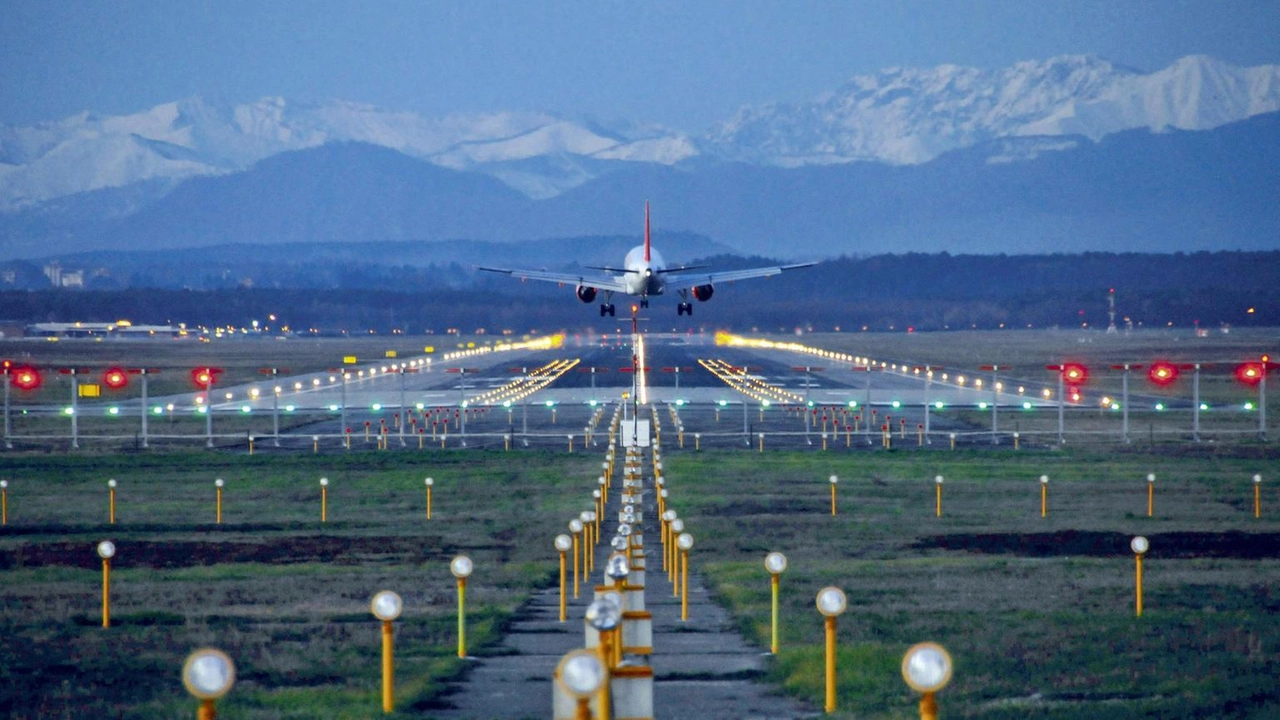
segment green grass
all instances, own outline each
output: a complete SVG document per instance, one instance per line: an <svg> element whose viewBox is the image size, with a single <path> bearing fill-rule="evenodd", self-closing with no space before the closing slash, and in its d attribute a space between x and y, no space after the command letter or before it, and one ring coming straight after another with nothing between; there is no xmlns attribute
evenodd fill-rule
<svg viewBox="0 0 1280 720"><path fill-rule="evenodd" d="M915 642L930 640L946 645L957 663L954 681L938 697L948 717L1265 717L1280 714L1280 694L1272 680L1278 671L1280 558L1188 557L1161 547L1162 533L1243 531L1276 543L1278 496L1268 493L1271 512L1253 519L1251 474L1275 465L1275 452L1241 449L1237 455L1173 457L1140 453L1022 452L896 454L684 453L664 456L672 505L698 540L695 563L751 641L766 649L769 641L769 580L761 564L767 551L784 551L790 562L781 584L782 649L769 675L788 692L822 706L822 621L813 604L818 589L830 584L845 589L850 608L838 621L838 715L852 717L913 717L915 701L897 670L904 651ZM1121 541L1085 555L989 553L936 548L937 537L997 534L1065 533L1069 531L1113 534ZM1134 570L1126 539L1142 533L1153 538L1146 564L1144 617L1134 618ZM1146 518L1146 472L1158 474L1154 517ZM1038 475L1050 475L1049 517L1040 517ZM943 517L936 517L933 476L944 475ZM837 517L830 516L829 474L839 475Z"/></svg>

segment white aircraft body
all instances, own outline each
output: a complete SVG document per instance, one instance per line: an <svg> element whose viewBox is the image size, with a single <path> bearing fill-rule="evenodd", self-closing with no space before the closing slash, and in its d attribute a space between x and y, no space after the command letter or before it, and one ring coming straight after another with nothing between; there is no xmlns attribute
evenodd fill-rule
<svg viewBox="0 0 1280 720"><path fill-rule="evenodd" d="M651 246L649 208L646 202L644 244L631 249L625 257L621 268L603 267L589 268L619 275L595 275L531 270L479 267L479 270L509 275L524 280L532 280L575 285L577 298L584 303L592 303L602 290L605 296L600 306L600 316L615 316L615 308L611 301L615 292L640 297L640 307L648 307L648 297L664 294L667 290L677 291L682 299L678 306L678 315L693 315L693 304L687 300L690 294L701 303L711 299L716 284L776 275L784 271L812 266L817 263L811 262L719 272L694 272L706 266L686 266L668 268L658 251Z"/></svg>

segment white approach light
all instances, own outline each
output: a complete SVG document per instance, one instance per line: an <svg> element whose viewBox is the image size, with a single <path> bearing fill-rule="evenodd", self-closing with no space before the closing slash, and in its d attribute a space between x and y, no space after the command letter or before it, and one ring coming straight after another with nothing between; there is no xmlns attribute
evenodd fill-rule
<svg viewBox="0 0 1280 720"><path fill-rule="evenodd" d="M109 488L116 488L118 484L116 480L114 479L110 479L109 478L108 483Z"/></svg>
<svg viewBox="0 0 1280 720"><path fill-rule="evenodd" d="M215 487L220 488L224 487L224 480L220 478L216 478L218 479L215 479Z"/></svg>
<svg viewBox="0 0 1280 720"><path fill-rule="evenodd" d="M838 477L835 475L831 475L829 478L829 482L833 485L837 484L838 482Z"/></svg>
<svg viewBox="0 0 1280 720"><path fill-rule="evenodd" d="M116 554L116 547L112 541L105 540L98 543L96 550L100 557L104 559L110 559Z"/></svg>
<svg viewBox="0 0 1280 720"><path fill-rule="evenodd" d="M556 676L561 687L572 696L579 699L587 698L595 694L605 682L606 672L597 652L584 649L579 649L567 653L560 662L557 668Z"/></svg>
<svg viewBox="0 0 1280 720"><path fill-rule="evenodd" d="M917 692L930 693L940 690L948 684L952 675L952 660L948 652L941 646L935 643L927 642L912 646L904 656L902 667L903 678L910 687Z"/></svg>
<svg viewBox="0 0 1280 720"><path fill-rule="evenodd" d="M786 570L787 566L787 560L784 554L777 552L770 552L766 557L764 563L766 570L770 573L775 575L780 574Z"/></svg>
<svg viewBox="0 0 1280 720"><path fill-rule="evenodd" d="M235 668L231 658L221 651L210 648L194 651L187 659L182 670L183 684L191 695L203 700L212 700L223 696L230 690L235 680Z"/></svg>
<svg viewBox="0 0 1280 720"><path fill-rule="evenodd" d="M944 483L944 479L942 475L939 475L935 476L935 482L937 485L941 485Z"/></svg>
<svg viewBox="0 0 1280 720"><path fill-rule="evenodd" d="M393 591L384 590L375 594L371 601L371 611L379 620L390 621L397 619L401 613L403 606L402 598Z"/></svg>
<svg viewBox="0 0 1280 720"><path fill-rule="evenodd" d="M691 534L687 533L678 534L677 543L678 548L683 551L688 551L694 546L694 540Z"/></svg>
<svg viewBox="0 0 1280 720"><path fill-rule="evenodd" d="M569 535L564 534L560 534L555 537L554 544L555 548L560 552L566 552L572 548L572 540Z"/></svg>
<svg viewBox="0 0 1280 720"><path fill-rule="evenodd" d="M424 479L424 483L426 487L431 487L434 485L434 481L432 477L428 477Z"/></svg>
<svg viewBox="0 0 1280 720"><path fill-rule="evenodd" d="M839 588L833 586L829 586L819 591L816 598L817 609L825 616L830 617L834 617L843 613L847 606L847 599L845 593Z"/></svg>
<svg viewBox="0 0 1280 720"><path fill-rule="evenodd" d="M619 553L610 555L607 565L606 573L609 578L616 580L625 579L629 574L630 570L628 561L624 555Z"/></svg>
<svg viewBox="0 0 1280 720"><path fill-rule="evenodd" d="M1143 555L1149 550L1149 542L1147 538L1143 536L1135 536L1130 543L1131 550L1138 555Z"/></svg>
<svg viewBox="0 0 1280 720"><path fill-rule="evenodd" d="M471 559L464 555L461 555L454 558L450 564L450 572L457 578L464 579L472 573L474 565Z"/></svg>
<svg viewBox="0 0 1280 720"><path fill-rule="evenodd" d="M601 594L599 598L588 607L584 614L585 620L597 630L610 630L617 626L621 619L622 614L621 597L616 591L610 591Z"/></svg>
<svg viewBox="0 0 1280 720"><path fill-rule="evenodd" d="M319 479L319 484L323 487L327 486L329 483L329 481L327 477L323 477Z"/></svg>

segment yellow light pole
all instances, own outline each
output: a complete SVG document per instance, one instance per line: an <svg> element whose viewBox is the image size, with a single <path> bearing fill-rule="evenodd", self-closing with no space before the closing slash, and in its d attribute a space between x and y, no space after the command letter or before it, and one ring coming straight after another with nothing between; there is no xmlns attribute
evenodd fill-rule
<svg viewBox="0 0 1280 720"><path fill-rule="evenodd" d="M787 567L787 560L784 554L777 552L771 552L766 557L764 563L766 569L771 576L771 653L777 655L779 648L779 599L780 577Z"/></svg>
<svg viewBox="0 0 1280 720"><path fill-rule="evenodd" d="M834 475L829 476L830 490L830 512L833 517L837 515L837 491L838 477Z"/></svg>
<svg viewBox="0 0 1280 720"><path fill-rule="evenodd" d="M573 544L569 535L561 534L554 539L554 545L559 555L559 574L560 584L559 621L565 623L567 615L567 579L566 554Z"/></svg>
<svg viewBox="0 0 1280 720"><path fill-rule="evenodd" d="M225 695L233 686L235 679L235 667L231 659L222 651L210 648L204 648L194 652L186 659L182 672L183 684L189 693L201 701L197 714L197 720L217 720L215 701Z"/></svg>
<svg viewBox="0 0 1280 720"><path fill-rule="evenodd" d="M1260 498L1260 486L1262 479L1260 474L1254 474L1252 478L1254 489L1254 514L1255 518L1260 518L1260 511L1261 507Z"/></svg>
<svg viewBox="0 0 1280 720"><path fill-rule="evenodd" d="M600 489L593 489L592 493L594 509L598 517L603 515L603 509L601 499L602 494Z"/></svg>
<svg viewBox="0 0 1280 720"><path fill-rule="evenodd" d="M327 489L329 481L327 477L322 477L319 481L321 492L321 522L323 523L327 522Z"/></svg>
<svg viewBox="0 0 1280 720"><path fill-rule="evenodd" d="M679 597L679 564L677 552L677 543L675 539L684 531L684 523L682 519L676 517L668 524L668 570L669 580L673 585L673 597Z"/></svg>
<svg viewBox="0 0 1280 720"><path fill-rule="evenodd" d="M574 720L591 720L592 716L589 704L591 697L601 692L602 687L608 687L608 671L595 652L580 648L564 655L558 664L555 673L555 679L559 687L571 696L575 702Z"/></svg>
<svg viewBox="0 0 1280 720"><path fill-rule="evenodd" d="M7 525L7 494L8 480L0 480L0 525Z"/></svg>
<svg viewBox="0 0 1280 720"><path fill-rule="evenodd" d="M426 498L426 517L429 521L432 516L432 496L434 481L430 476L424 479Z"/></svg>
<svg viewBox="0 0 1280 720"><path fill-rule="evenodd" d="M375 594L371 601L371 611L382 623L382 701L384 713L390 713L394 711L393 621L401 614L403 603L401 598L396 592L384 590Z"/></svg>
<svg viewBox="0 0 1280 720"><path fill-rule="evenodd" d="M902 676L910 688L922 694L919 707L921 720L938 720L938 711L935 694L948 684L952 676L953 662L948 652L940 645L930 642L915 644L904 655L902 666Z"/></svg>
<svg viewBox="0 0 1280 720"><path fill-rule="evenodd" d="M450 570L457 580L458 606L458 648L457 653L459 658L466 658L465 596L466 580L474 569L473 562L466 556L460 555L453 558L450 564Z"/></svg>
<svg viewBox="0 0 1280 720"><path fill-rule="evenodd" d="M582 511L579 516L579 520L583 523L583 554L582 563L584 576L588 576L593 568L593 554L594 541L593 528L594 524L591 511Z"/></svg>
<svg viewBox="0 0 1280 720"><path fill-rule="evenodd" d="M569 528L572 534L573 554L573 598L578 599L580 591L580 581L579 572L580 560L579 537L583 530L583 524L579 518L573 518L569 524Z"/></svg>
<svg viewBox="0 0 1280 720"><path fill-rule="evenodd" d="M118 484L115 479L109 479L108 483L109 491L109 524L115 524L116 518L115 508L116 506L116 489Z"/></svg>
<svg viewBox="0 0 1280 720"><path fill-rule="evenodd" d="M224 479L219 478L215 479L216 497L216 524L222 524L222 498L224 483Z"/></svg>
<svg viewBox="0 0 1280 720"><path fill-rule="evenodd" d="M1147 480L1147 517L1153 517L1153 500L1154 492L1155 474L1149 473L1146 478Z"/></svg>
<svg viewBox="0 0 1280 720"><path fill-rule="evenodd" d="M942 513L942 491L944 480L942 475L935 476L936 494L936 504L935 517L941 517Z"/></svg>
<svg viewBox="0 0 1280 720"><path fill-rule="evenodd" d="M688 557L690 549L693 547L694 541L693 537L688 533L681 533L677 538L677 545L680 551L681 557L681 621L688 621L688 580L689 566Z"/></svg>
<svg viewBox="0 0 1280 720"><path fill-rule="evenodd" d="M1136 584L1135 607L1137 617L1141 617L1143 612L1143 582L1142 578L1143 566L1143 558L1145 554L1149 549L1149 542L1147 538L1143 536L1136 536L1131 541L1130 546L1135 556Z"/></svg>
<svg viewBox="0 0 1280 720"><path fill-rule="evenodd" d="M817 609L824 617L825 639L825 698L824 711L831 714L836 708L836 618L846 610L847 598L842 590L833 586L829 586L819 591L816 598Z"/></svg>
<svg viewBox="0 0 1280 720"><path fill-rule="evenodd" d="M1041 491L1041 517L1047 517L1047 488L1049 480L1048 475L1041 475L1039 479Z"/></svg>
<svg viewBox="0 0 1280 720"><path fill-rule="evenodd" d="M113 541L105 540L97 544L97 552L103 562L102 607L102 628L110 628L110 570L111 560L117 551Z"/></svg>
<svg viewBox="0 0 1280 720"><path fill-rule="evenodd" d="M601 661L606 671L611 671L616 666L617 658L621 643L620 626L622 619L622 597L615 591L608 591L600 594L599 598L590 604L584 614L585 621L597 631L599 640L597 650ZM601 718L608 718L611 703L609 682L605 679L600 688L598 702Z"/></svg>

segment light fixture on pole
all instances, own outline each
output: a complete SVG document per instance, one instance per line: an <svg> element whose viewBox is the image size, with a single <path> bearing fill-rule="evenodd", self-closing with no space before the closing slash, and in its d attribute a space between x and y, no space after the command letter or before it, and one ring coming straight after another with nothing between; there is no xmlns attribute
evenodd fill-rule
<svg viewBox="0 0 1280 720"><path fill-rule="evenodd" d="M201 701L196 720L216 720L216 710L215 701L225 695L233 686L235 679L235 667L233 661L222 651L210 647L194 651L185 661L182 672L183 685L189 693Z"/></svg>
<svg viewBox="0 0 1280 720"><path fill-rule="evenodd" d="M1141 618L1143 611L1143 558L1150 546L1147 538L1143 536L1135 536L1130 543L1130 547L1135 556L1135 569L1136 585L1135 604L1136 616Z"/></svg>
<svg viewBox="0 0 1280 720"><path fill-rule="evenodd" d="M384 590L375 594L371 601L371 611L382 623L382 699L384 713L391 713L394 709L394 674L393 651L393 632L392 623L401 614L403 603L401 597L393 591Z"/></svg>
<svg viewBox="0 0 1280 720"><path fill-rule="evenodd" d="M919 704L921 720L937 720L938 714L935 693L945 687L951 679L953 664L949 653L940 645L930 642L913 645L904 656L902 666L902 676L910 688L923 694Z"/></svg>
<svg viewBox="0 0 1280 720"><path fill-rule="evenodd" d="M567 534L558 534L554 541L554 546L559 555L560 600L559 605L559 619L561 623L566 621L567 610L566 585L567 581L566 554L572 547L572 540Z"/></svg>
<svg viewBox="0 0 1280 720"><path fill-rule="evenodd" d="M770 552L766 557L764 563L766 570L771 574L771 653L777 655L779 648L779 599L780 577L787 567L787 557L781 552Z"/></svg>
<svg viewBox="0 0 1280 720"><path fill-rule="evenodd" d="M96 550L103 562L102 619L102 628L110 628L110 572L111 560L116 553L116 546L111 540L103 540L96 546Z"/></svg>
<svg viewBox="0 0 1280 720"><path fill-rule="evenodd" d="M467 579L474 569L472 560L463 554L451 559L450 570L457 580L458 604L458 648L457 653L459 658L466 658L465 592Z"/></svg>
<svg viewBox="0 0 1280 720"><path fill-rule="evenodd" d="M834 712L836 705L836 618L847 609L847 599L845 593L837 587L829 586L819 591L816 597L817 608L824 617L825 641L825 699L824 710L828 713Z"/></svg>
<svg viewBox="0 0 1280 720"><path fill-rule="evenodd" d="M689 552L694 544L694 540L691 534L681 532L677 538L677 545L680 551L681 557L681 621L688 621L688 558Z"/></svg>

